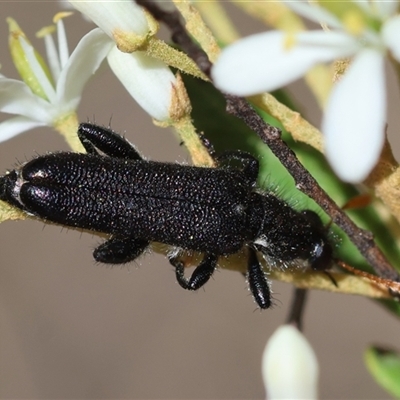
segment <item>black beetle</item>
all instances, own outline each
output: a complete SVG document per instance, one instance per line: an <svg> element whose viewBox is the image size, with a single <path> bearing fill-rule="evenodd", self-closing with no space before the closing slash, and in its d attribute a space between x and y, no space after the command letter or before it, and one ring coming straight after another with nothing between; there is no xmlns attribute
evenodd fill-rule
<svg viewBox="0 0 400 400"><path fill-rule="evenodd" d="M247 247L248 280L250 289L259 307L264 309L271 306L271 296L269 284L258 259L257 252L261 252L268 264L288 265L301 262L316 270L325 270L331 265L332 247L327 237L327 232L317 214L310 210L297 211L273 194L260 192L255 187L259 169L259 162L250 154L240 151L228 152L218 158L219 168L208 168L150 161L145 160L127 140L111 130L88 123L79 125L78 136L88 154L61 152L37 157L0 177L0 199L38 218L60 224L109 234L110 238L94 250L94 258L99 262L116 264L129 262L141 255L151 242L159 242L172 246L168 261L175 267L177 280L182 287L189 290L197 290L209 280L217 266L219 257L229 255ZM188 280L184 277L184 265L180 258L181 251L204 252L204 257ZM231 160L240 161L240 167L230 165Z"/></svg>

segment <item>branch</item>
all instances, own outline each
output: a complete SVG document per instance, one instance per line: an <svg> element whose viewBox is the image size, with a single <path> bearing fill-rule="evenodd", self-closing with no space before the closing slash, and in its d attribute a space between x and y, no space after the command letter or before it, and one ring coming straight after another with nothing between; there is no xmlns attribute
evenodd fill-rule
<svg viewBox="0 0 400 400"><path fill-rule="evenodd" d="M286 323L295 325L300 331L302 331L303 325L303 319L305 307L308 291L307 289L295 288L293 292L293 297L291 305L289 314L287 318Z"/></svg>

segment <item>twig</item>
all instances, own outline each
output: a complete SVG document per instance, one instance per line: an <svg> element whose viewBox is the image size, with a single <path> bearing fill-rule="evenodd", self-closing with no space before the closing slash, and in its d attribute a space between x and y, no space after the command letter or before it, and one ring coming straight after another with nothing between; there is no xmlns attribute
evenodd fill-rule
<svg viewBox="0 0 400 400"><path fill-rule="evenodd" d="M302 165L292 151L281 138L281 131L265 122L244 98L229 95L225 94L227 105L227 112L243 120L268 146L293 177L297 188L315 201L349 237L379 276L396 281L400 281L400 277L374 242L372 233L357 227L351 219L340 209ZM198 66L208 77L212 66L205 52L194 43L186 31L181 21L180 14L176 11L163 11L156 2L149 0L137 0L138 4L146 8L156 19L165 23L172 32L172 40L195 61Z"/></svg>
<svg viewBox="0 0 400 400"><path fill-rule="evenodd" d="M361 253L374 269L379 276L396 281L400 279L399 274L393 268L384 255L374 242L372 233L358 227L328 195L318 184L315 180L299 161L293 151L285 144L281 138L281 133L279 129L268 124L259 116L245 99L233 96L226 95L228 112L232 113L243 120L268 146L271 150L293 177L295 181L296 187L308 196L316 201L325 212L331 217L333 222L337 225L350 237Z"/></svg>
<svg viewBox="0 0 400 400"><path fill-rule="evenodd" d="M171 32L171 40L182 48L181 49L185 51L189 57L193 59L201 71L210 77L210 72L212 65L208 58L207 54L198 46L194 43L181 22L181 15L177 10L173 11L166 11L161 8L158 1L144 0L136 0L136 3L147 9L157 21L161 21L168 27Z"/></svg>
<svg viewBox="0 0 400 400"><path fill-rule="evenodd" d="M307 289L295 288L293 292L293 297L292 302L290 307L290 311L286 321L288 324L292 324L296 326L302 332L303 323L303 319L306 301L307 299L308 291Z"/></svg>

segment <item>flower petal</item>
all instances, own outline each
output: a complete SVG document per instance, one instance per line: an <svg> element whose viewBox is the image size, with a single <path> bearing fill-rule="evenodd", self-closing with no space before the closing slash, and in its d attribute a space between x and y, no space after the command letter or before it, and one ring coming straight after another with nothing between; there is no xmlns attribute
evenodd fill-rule
<svg viewBox="0 0 400 400"><path fill-rule="evenodd" d="M397 10L399 5L397 0L386 1L378 0L351 0L359 7L371 17L377 19L384 21L391 16L395 14Z"/></svg>
<svg viewBox="0 0 400 400"><path fill-rule="evenodd" d="M77 0L79 1L69 1L74 7L87 16L111 38L113 38L113 34L116 29L127 32L133 32L139 35L145 35L148 31L148 24L143 9L133 1L129 0L87 1Z"/></svg>
<svg viewBox="0 0 400 400"><path fill-rule="evenodd" d="M35 121L41 121L47 123L51 123L51 108L48 102L38 96L34 95L25 83L17 80L0 77L0 111L12 114L18 114L29 118Z"/></svg>
<svg viewBox="0 0 400 400"><path fill-rule="evenodd" d="M96 28L84 36L80 41L72 53L64 69L63 69L57 82L57 103L62 105L64 111L69 111L74 109L78 106L84 86L101 64L114 44L107 35L98 28Z"/></svg>
<svg viewBox="0 0 400 400"><path fill-rule="evenodd" d="M397 13L399 8L399 2L398 0L392 1L387 1L375 0L374 2L374 6L378 8L380 16L384 20Z"/></svg>
<svg viewBox="0 0 400 400"><path fill-rule="evenodd" d="M57 49L53 38L51 32L47 33L43 37L45 45L47 59L48 61L48 65L50 69L52 76L55 82L59 79L59 76L61 71L61 67Z"/></svg>
<svg viewBox="0 0 400 400"><path fill-rule="evenodd" d="M308 0L304 1L295 0L297 1L289 0L284 0L285 5L292 10L303 17L320 25L327 25L332 28L336 28L338 29L342 28L342 24L340 20L333 14L326 9L320 6L316 3L309 3Z"/></svg>
<svg viewBox="0 0 400 400"><path fill-rule="evenodd" d="M399 41L400 33L400 15L397 15L387 20L384 24L381 32L382 38L387 47L391 50L393 56L396 60L400 62L400 39Z"/></svg>
<svg viewBox="0 0 400 400"><path fill-rule="evenodd" d="M263 354L262 367L263 378L267 393L267 399L304 399L311 400L317 398L318 370L318 363L313 350L305 338L298 329L291 325L283 325L276 330L269 340Z"/></svg>
<svg viewBox="0 0 400 400"><path fill-rule="evenodd" d="M322 130L325 136L326 156L332 167L338 176L345 181L355 183L363 181L377 162L384 143L384 135L386 112L385 81L384 72L384 57L382 53L371 49L365 49L358 54L344 76L333 88L326 110L322 126Z"/></svg>
<svg viewBox="0 0 400 400"><path fill-rule="evenodd" d="M40 62L36 55L36 52L32 45L22 36L19 39L22 48L24 52L27 63L30 67L32 75L34 76L42 90L45 98L51 102L55 99L56 95L53 85L49 78L50 78L46 72L43 66ZM30 84L29 79L24 79L28 86L35 90ZM35 93L39 95L41 94Z"/></svg>
<svg viewBox="0 0 400 400"><path fill-rule="evenodd" d="M33 121L32 119L21 116L11 118L0 123L0 142L5 141L21 133L39 126L43 126L46 124L37 121Z"/></svg>
<svg viewBox="0 0 400 400"><path fill-rule="evenodd" d="M58 42L59 58L62 70L64 68L69 58L69 53L67 37L66 34L62 16L58 18L56 23L57 25L57 34Z"/></svg>
<svg viewBox="0 0 400 400"><path fill-rule="evenodd" d="M15 20L9 17L6 22L9 24L9 48L14 65L24 82L25 82L35 95L47 100L54 98L55 96L54 88L51 80L51 76L44 61L41 56L33 47Z"/></svg>
<svg viewBox="0 0 400 400"><path fill-rule="evenodd" d="M148 56L143 52L138 51L131 54L121 52L115 46L110 52L108 56L108 61L111 68L115 74L133 98L138 102L141 107L155 119L159 121L165 121L170 117L169 112L172 96L172 85L176 82L176 78L168 67L162 62Z"/></svg>
<svg viewBox="0 0 400 400"><path fill-rule="evenodd" d="M353 38L344 33L317 31L299 33L292 37L282 32L274 31L250 36L237 42L223 50L212 70L212 77L216 86L223 91L241 96L245 96L274 90L299 78L316 63L330 61L336 58L348 56L356 50L358 45ZM286 42L293 38L293 45L289 47Z"/></svg>

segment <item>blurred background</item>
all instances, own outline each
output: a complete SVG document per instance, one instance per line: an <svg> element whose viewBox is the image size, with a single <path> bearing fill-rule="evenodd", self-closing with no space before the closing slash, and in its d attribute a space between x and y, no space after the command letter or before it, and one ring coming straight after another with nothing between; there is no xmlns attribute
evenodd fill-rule
<svg viewBox="0 0 400 400"><path fill-rule="evenodd" d="M65 398L190 399L260 399L265 397L261 376L261 355L267 340L277 327L285 321L291 299L291 286L273 282L275 308L262 312L258 312L241 274L230 271L219 271L203 290L193 293L181 289L176 282L173 270L165 258L156 254L150 254L127 266L113 268L95 264L91 252L102 240L97 236L29 220L0 224L0 397L50 399ZM310 294L305 320L305 334L315 350L320 364L320 397L324 399L380 399L389 397L371 379L363 364L362 353L368 344L375 343L400 348L400 323L375 302L362 298L314 291ZM108 125L111 119L113 129L126 135L146 157L155 160L189 162L187 154L171 131L155 127L147 114L138 107L105 67L86 87L78 112L81 121L90 120L102 125ZM18 78L9 56L6 16L14 17L37 48L43 50L42 42L33 36L42 26L51 24L53 15L60 10L58 2L29 1L25 2L1 2L0 7L0 51L1 73L9 77ZM68 149L63 139L47 127L29 132L0 144L0 173L37 154ZM82 36L94 27L76 14L65 21L71 52ZM295 83L291 89L313 123L320 123L313 100L301 83ZM228 5L243 34L266 29ZM397 86L392 84L389 130L394 134L399 122Z"/></svg>

